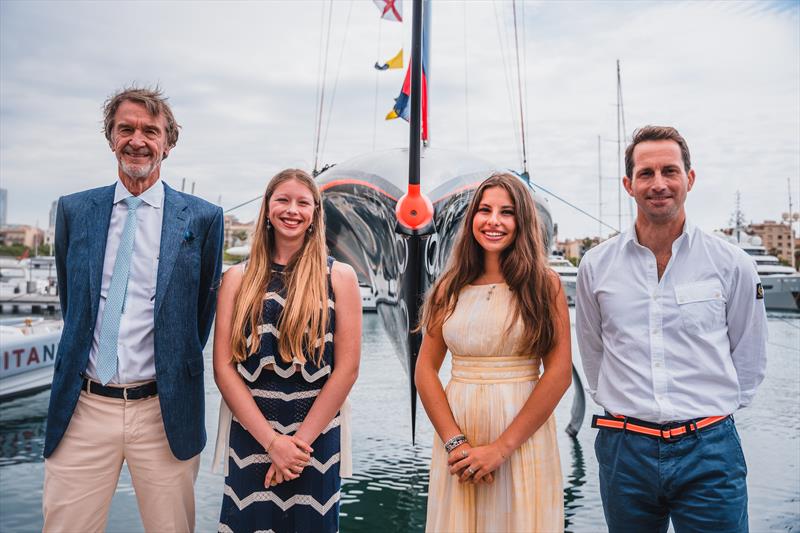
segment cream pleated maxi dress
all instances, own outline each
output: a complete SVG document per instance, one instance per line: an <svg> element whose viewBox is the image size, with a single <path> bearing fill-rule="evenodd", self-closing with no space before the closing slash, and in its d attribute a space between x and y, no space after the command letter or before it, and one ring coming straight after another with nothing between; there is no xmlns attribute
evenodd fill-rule
<svg viewBox="0 0 800 533"><path fill-rule="evenodd" d="M460 294L454 313L443 323L443 338L452 356L452 377L445 390L447 399L457 424L473 447L489 444L498 438L511 423L531 394L539 377L541 358L528 353L514 351L522 334L522 325L518 322L508 331L514 304L512 293L506 284L466 286ZM428 501L426 531L438 533L475 532L519 533L562 532L564 527L564 514L561 469L556 437L556 419L552 416L494 472L494 483L487 485L459 484L457 477L449 473L446 453L442 440L436 435L433 445Z"/></svg>

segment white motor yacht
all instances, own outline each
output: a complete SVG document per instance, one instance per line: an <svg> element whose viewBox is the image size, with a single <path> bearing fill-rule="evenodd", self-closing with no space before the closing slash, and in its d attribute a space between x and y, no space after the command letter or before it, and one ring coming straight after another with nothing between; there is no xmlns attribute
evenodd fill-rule
<svg viewBox="0 0 800 533"><path fill-rule="evenodd" d="M56 355L63 325L61 320L47 320L40 318L8 318L0 321L0 374L0 401L46 389L51 386Z"/></svg>
<svg viewBox="0 0 800 533"><path fill-rule="evenodd" d="M769 254L763 245L760 237L748 235L743 232L739 232L739 240L735 237L716 232L715 235L736 244L754 259L764 292L765 305L768 310L793 311L800 311L800 273L790 266L781 264L778 258Z"/></svg>
<svg viewBox="0 0 800 533"><path fill-rule="evenodd" d="M568 306L575 306L576 288L576 284L578 269L568 260L562 256L556 255L550 255L548 259L549 265L560 277L567 297Z"/></svg>

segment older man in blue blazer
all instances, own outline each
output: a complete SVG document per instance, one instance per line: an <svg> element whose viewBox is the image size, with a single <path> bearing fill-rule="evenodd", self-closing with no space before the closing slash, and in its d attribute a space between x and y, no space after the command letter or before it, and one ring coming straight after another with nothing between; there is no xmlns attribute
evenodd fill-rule
<svg viewBox="0 0 800 533"><path fill-rule="evenodd" d="M64 327L55 365L46 432L43 506L45 531L103 531L123 462L127 462L146 531L192 531L194 527L194 484L205 439L204 416L203 351L215 313L215 293L221 271L223 224L222 209L195 197L174 190L160 180L160 166L178 140L178 126L166 99L158 89L127 88L108 99L105 106L105 134L118 161L118 180L115 184L62 197L58 202L55 248L57 270Z"/></svg>

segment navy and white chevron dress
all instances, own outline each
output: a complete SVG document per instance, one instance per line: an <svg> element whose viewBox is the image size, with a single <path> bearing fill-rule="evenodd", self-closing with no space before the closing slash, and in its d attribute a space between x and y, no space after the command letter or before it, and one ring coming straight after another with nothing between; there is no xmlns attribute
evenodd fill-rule
<svg viewBox="0 0 800 533"><path fill-rule="evenodd" d="M298 478L269 488L264 487L265 476L272 462L264 449L234 417L230 427L228 465L219 528L219 532L236 532L272 531L276 533L338 532L340 488L340 414L339 412L312 444L313 451L311 461ZM285 363L278 354L277 326L285 301L286 292L282 267L275 265L264 302L263 321L259 328L260 349L237 366L260 409L275 430L283 434L293 435L306 416L333 369L334 298L329 276L333 258L328 258L329 321L322 364L318 367L308 355L306 363Z"/></svg>

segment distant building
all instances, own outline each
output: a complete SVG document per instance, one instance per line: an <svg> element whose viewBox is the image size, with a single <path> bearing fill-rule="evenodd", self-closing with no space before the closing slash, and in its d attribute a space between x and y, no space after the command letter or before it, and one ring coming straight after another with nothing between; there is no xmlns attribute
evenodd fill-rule
<svg viewBox="0 0 800 533"><path fill-rule="evenodd" d="M4 188L0 188L0 227L6 226L7 222L7 190Z"/></svg>
<svg viewBox="0 0 800 533"><path fill-rule="evenodd" d="M781 260L791 263L791 241L794 236L795 240L795 250L800 249L800 240L795 235L789 224L768 220L761 223L751 224L745 228L746 233L754 234L760 237L763 245L770 253L774 253Z"/></svg>
<svg viewBox="0 0 800 533"><path fill-rule="evenodd" d="M50 254L53 255L55 250L53 249L55 237L55 228L51 227L44 231L44 236L43 240L44 244L50 248Z"/></svg>
<svg viewBox="0 0 800 533"><path fill-rule="evenodd" d="M591 248L592 248L604 240L603 238L594 236L596 237L588 237L580 239L570 239L556 243L556 251L561 253L565 258L580 259Z"/></svg>
<svg viewBox="0 0 800 533"><path fill-rule="evenodd" d="M224 247L225 249L237 246L241 246L249 243L251 239L251 235L255 228L255 222L241 223L235 215L224 215Z"/></svg>
<svg viewBox="0 0 800 533"><path fill-rule="evenodd" d="M44 233L41 229L26 225L9 225L0 227L0 244L7 246L16 245L21 245L33 249L38 245L44 243Z"/></svg>
<svg viewBox="0 0 800 533"><path fill-rule="evenodd" d="M58 201L52 201L49 216L49 223L48 228L54 228L56 223L56 217L57 213Z"/></svg>

